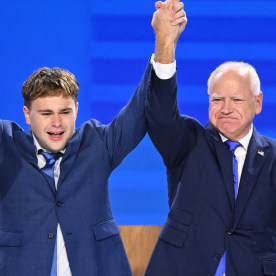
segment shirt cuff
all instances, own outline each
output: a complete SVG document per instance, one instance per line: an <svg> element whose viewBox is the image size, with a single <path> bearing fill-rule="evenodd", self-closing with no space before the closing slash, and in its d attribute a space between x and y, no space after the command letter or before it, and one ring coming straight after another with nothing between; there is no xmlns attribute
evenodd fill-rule
<svg viewBox="0 0 276 276"><path fill-rule="evenodd" d="M162 64L154 61L154 54L152 54L151 59L152 60L150 60L154 70L158 78L163 79L169 79L175 74L176 70L176 61L170 64Z"/></svg>

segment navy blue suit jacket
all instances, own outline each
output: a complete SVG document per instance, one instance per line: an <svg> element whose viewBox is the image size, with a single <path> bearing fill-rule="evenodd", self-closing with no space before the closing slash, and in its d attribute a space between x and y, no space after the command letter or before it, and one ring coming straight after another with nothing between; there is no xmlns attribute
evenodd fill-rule
<svg viewBox="0 0 276 276"><path fill-rule="evenodd" d="M57 225L59 221L64 238L71 270L74 276L95 275L103 276L122 275L132 275L125 251L123 246L118 227L114 221L110 204L108 189L108 179L111 173L121 162L126 155L139 143L146 133L145 99L151 65L149 65L134 95L130 101L109 125L103 125L94 119L83 124L74 134L68 145L60 166L60 174L57 190L53 187L52 179L48 179L38 168L32 134L27 134L15 123L7 121L0 121L0 275L7 276L49 276L52 263ZM57 204L60 200L63 204Z"/></svg>
<svg viewBox="0 0 276 276"><path fill-rule="evenodd" d="M167 169L169 205L170 209L166 222L161 232L146 272L146 276L214 276L221 257L226 249L226 276L251 276L276 275L276 141L260 135L254 128L242 173L236 205L234 203L234 193L232 167L232 154L222 141L217 131L208 123L205 128L193 118L179 115L176 97L177 86L176 81L176 76L168 80L160 80L153 74L151 85L147 96L146 109L150 137L162 156Z"/></svg>

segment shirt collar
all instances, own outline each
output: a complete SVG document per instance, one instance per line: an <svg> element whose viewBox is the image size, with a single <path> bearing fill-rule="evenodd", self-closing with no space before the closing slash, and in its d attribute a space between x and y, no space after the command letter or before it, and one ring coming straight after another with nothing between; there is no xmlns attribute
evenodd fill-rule
<svg viewBox="0 0 276 276"><path fill-rule="evenodd" d="M36 154L40 153L39 152L39 150L42 150L46 152L50 152L49 151L41 147L34 134L32 133L33 138L36 151ZM59 152L64 154L66 150L66 148L64 149Z"/></svg>
<svg viewBox="0 0 276 276"><path fill-rule="evenodd" d="M246 135L238 141L243 147L246 151L247 151L249 143L253 133L253 125L251 125L251 127L247 135ZM230 140L228 139L220 133L219 134L223 142L225 142L226 140Z"/></svg>

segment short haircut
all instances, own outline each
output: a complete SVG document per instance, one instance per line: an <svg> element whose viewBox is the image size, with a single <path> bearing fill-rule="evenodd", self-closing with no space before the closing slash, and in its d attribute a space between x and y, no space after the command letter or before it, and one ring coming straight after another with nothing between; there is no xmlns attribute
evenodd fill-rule
<svg viewBox="0 0 276 276"><path fill-rule="evenodd" d="M260 90L260 80L257 73L255 69L252 65L242 62L230 61L222 64L215 69L211 74L209 78L207 83L208 87L208 95L210 95L212 83L215 76L219 73L225 72L229 70L234 70L238 69L243 68L247 69L249 74L251 85L252 94L255 96L259 94Z"/></svg>
<svg viewBox="0 0 276 276"><path fill-rule="evenodd" d="M57 96L62 95L65 97L72 97L76 103L79 89L79 85L74 75L67 70L55 67L51 69L46 67L36 70L24 83L21 92L24 99L24 105L30 109L32 101L36 99L41 97L52 96Z"/></svg>

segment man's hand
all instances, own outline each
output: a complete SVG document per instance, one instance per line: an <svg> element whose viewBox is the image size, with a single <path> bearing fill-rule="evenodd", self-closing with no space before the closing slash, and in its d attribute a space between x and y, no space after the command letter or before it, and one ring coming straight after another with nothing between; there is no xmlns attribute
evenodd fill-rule
<svg viewBox="0 0 276 276"><path fill-rule="evenodd" d="M155 32L156 40L155 61L161 63L173 63L174 59L176 45L179 37L185 28L187 21L186 14L183 8L183 3L178 0L168 0L164 2L164 3L160 1L156 2L155 6L157 10L153 16L152 22L152 26Z"/></svg>

